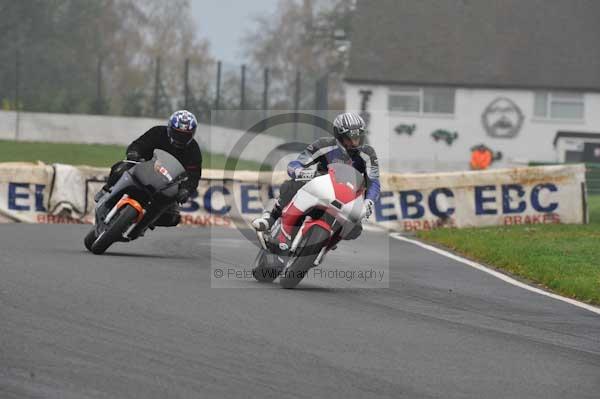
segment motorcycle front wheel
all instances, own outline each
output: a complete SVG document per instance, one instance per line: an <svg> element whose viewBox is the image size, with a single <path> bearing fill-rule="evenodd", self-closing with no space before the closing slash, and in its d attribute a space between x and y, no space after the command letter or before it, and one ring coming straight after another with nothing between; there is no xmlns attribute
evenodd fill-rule
<svg viewBox="0 0 600 399"><path fill-rule="evenodd" d="M97 255L102 254L115 242L122 238L124 232L128 229L138 216L138 212L130 205L126 205L118 211L118 212L110 222L106 229L98 236L91 246L91 251Z"/></svg>
<svg viewBox="0 0 600 399"><path fill-rule="evenodd" d="M92 227L92 228L85 237L84 240L84 244L87 250L91 252L92 252L92 246L97 237L96 234L95 227Z"/></svg>
<svg viewBox="0 0 600 399"><path fill-rule="evenodd" d="M286 268L280 277L280 286L287 289L295 288L306 275L309 269L313 267L314 262L323 247L328 241L330 237L330 233L321 227L313 225L307 233L290 259Z"/></svg>

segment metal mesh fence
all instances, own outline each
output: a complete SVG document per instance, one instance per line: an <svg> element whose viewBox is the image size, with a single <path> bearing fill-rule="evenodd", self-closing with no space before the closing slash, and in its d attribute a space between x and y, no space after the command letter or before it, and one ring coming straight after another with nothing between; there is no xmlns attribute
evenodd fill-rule
<svg viewBox="0 0 600 399"><path fill-rule="evenodd" d="M586 164L586 179L588 190L589 195L600 195L600 164Z"/></svg>
<svg viewBox="0 0 600 399"><path fill-rule="evenodd" d="M600 163L585 163L586 169L586 181L587 191L589 195L600 195ZM528 162L529 166L557 165L557 163L547 162Z"/></svg>
<svg viewBox="0 0 600 399"><path fill-rule="evenodd" d="M0 108L7 110L17 110L37 112L94 114L165 118L175 109L186 108L195 113L201 121L238 129L247 127L243 111L256 111L256 115L265 118L281 112L308 110L325 110L329 109L328 88L328 75L310 76L303 71L291 70L287 72L210 60L189 59L137 58L116 63L109 57L98 56L97 60L74 67L75 61L64 62L67 58L77 60L76 54L66 54L62 59L54 55L66 48L36 47L34 51L23 51L27 46L13 49L5 48L0 49L0 56L7 62L0 63ZM313 135L304 132L301 125L283 135L290 138Z"/></svg>

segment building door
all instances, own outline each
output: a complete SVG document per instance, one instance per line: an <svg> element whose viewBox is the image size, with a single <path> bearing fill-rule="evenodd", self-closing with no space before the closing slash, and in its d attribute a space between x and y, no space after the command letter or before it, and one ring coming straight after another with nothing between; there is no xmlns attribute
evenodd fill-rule
<svg viewBox="0 0 600 399"><path fill-rule="evenodd" d="M591 163L600 163L600 143L591 143L585 142L584 147L583 156L581 161Z"/></svg>

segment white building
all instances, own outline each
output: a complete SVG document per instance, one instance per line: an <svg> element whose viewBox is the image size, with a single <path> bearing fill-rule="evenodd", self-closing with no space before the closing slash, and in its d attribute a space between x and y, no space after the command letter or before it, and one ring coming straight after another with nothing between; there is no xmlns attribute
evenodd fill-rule
<svg viewBox="0 0 600 399"><path fill-rule="evenodd" d="M600 26L596 18L600 13L600 1L582 0L481 0L475 1L453 0L359 0L353 25L349 73L346 80L346 107L350 110L359 110L369 118L370 143L379 151L383 166L396 171L467 170L472 146L484 144L504 157L493 166L505 166L530 162L600 161L592 158L600 150L589 151L590 145L596 145L600 124Z"/></svg>

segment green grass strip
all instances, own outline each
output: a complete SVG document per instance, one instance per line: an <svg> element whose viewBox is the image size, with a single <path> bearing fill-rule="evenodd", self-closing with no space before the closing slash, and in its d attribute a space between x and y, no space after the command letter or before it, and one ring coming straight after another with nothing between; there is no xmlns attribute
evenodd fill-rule
<svg viewBox="0 0 600 399"><path fill-rule="evenodd" d="M600 196L593 196L589 198L590 210L590 225L540 225L458 229L443 229L417 233L420 239L438 244L467 257L490 265L544 286L563 295L600 306Z"/></svg>
<svg viewBox="0 0 600 399"><path fill-rule="evenodd" d="M41 161L48 164L57 163L76 165L85 165L103 167L109 167L125 157L125 146L114 145L94 144L55 143L33 142L21 142L0 140L0 162L34 162ZM213 154L203 151L203 169L225 169L227 158L221 154ZM258 162L239 160L235 170L259 170L261 166Z"/></svg>

